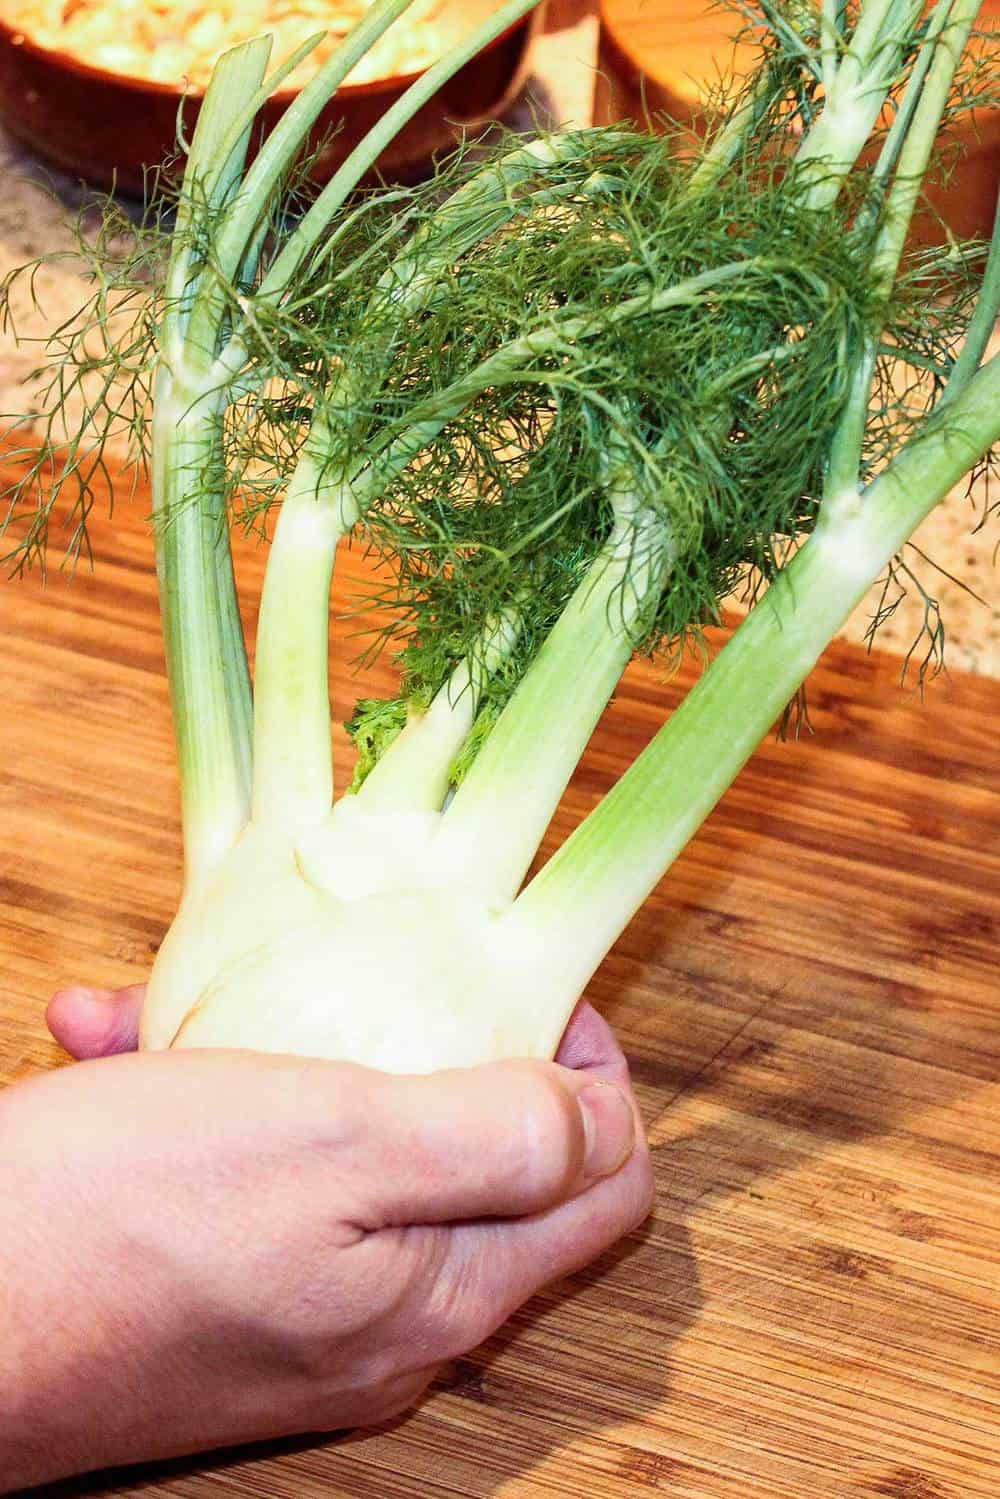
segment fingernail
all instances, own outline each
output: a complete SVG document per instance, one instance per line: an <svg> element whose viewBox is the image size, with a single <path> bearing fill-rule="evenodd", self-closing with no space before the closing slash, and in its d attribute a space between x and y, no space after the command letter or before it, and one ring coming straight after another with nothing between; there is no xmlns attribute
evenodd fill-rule
<svg viewBox="0 0 1000 1499"><path fill-rule="evenodd" d="M631 1154L635 1143L635 1124L633 1111L628 1101L619 1089L610 1084L598 1082L589 1084L577 1095L585 1131L585 1150L584 1171L586 1178L594 1180L611 1175L621 1167Z"/></svg>

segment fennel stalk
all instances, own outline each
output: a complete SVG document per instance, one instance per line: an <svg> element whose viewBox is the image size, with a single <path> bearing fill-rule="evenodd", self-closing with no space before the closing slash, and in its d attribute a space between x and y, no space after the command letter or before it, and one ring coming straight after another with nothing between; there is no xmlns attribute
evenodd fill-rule
<svg viewBox="0 0 1000 1499"><path fill-rule="evenodd" d="M144 1015L144 1046L231 1044L339 1057L410 1072L516 1054L550 1055L592 971L802 683L821 651L924 516L1000 439L1000 363L983 355L998 308L998 235L980 277L982 246L910 253L906 236L941 121L984 88L966 59L976 0L869 0L833 7L766 0L755 23L761 63L693 165L663 142L615 129L504 143L479 164L460 156L425 188L357 191L390 136L470 54L531 5L514 0L408 91L296 222L285 211L288 174L327 95L406 1L380 0L247 167L248 133L266 90L267 43L249 43L219 63L192 144L148 351L156 363L152 453L163 616L183 793L186 869L182 906L155 965ZM725 650L619 783L522 891L522 882L579 756L632 652L679 648L751 568L771 583ZM334 800L327 683L328 598L338 544L356 535L392 570L385 638L400 646L404 688L396 703L360 703L352 728L361 752L355 787ZM238 505L253 522L281 497L260 612L252 705L229 554L227 516ZM60 481L57 476L26 544L38 550ZM9 499L16 513L32 492L27 481Z"/></svg>

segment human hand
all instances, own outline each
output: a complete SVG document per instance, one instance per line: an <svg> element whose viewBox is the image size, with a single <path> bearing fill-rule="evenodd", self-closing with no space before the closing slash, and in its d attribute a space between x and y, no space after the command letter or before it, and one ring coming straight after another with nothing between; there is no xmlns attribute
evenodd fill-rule
<svg viewBox="0 0 1000 1499"><path fill-rule="evenodd" d="M52 1031L78 1055L105 1058L32 1080L0 1095L0 1151L5 1162L5 1198L0 1210L0 1303L6 1297L0 1376L7 1410L0 1436L0 1490L49 1481L63 1474L287 1434L378 1423L412 1405L442 1363L475 1347L538 1289L589 1262L644 1218L651 1201L650 1164L621 1052L602 1019L581 1005L556 1063L510 1062L423 1077L395 1077L355 1066L239 1052L197 1051L110 1056L133 1045L141 990L117 996L76 992L57 997L50 1011Z"/></svg>

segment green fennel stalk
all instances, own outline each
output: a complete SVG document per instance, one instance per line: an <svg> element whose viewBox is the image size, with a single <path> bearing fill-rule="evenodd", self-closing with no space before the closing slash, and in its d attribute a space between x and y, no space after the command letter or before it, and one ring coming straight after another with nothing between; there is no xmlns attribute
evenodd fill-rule
<svg viewBox="0 0 1000 1499"><path fill-rule="evenodd" d="M236 1044L337 1056L408 1071L553 1050L574 1003L609 947L799 688L820 653L923 517L1000 439L1000 363L984 356L998 308L1000 244L909 252L906 239L941 120L987 88L967 53L975 0L867 0L851 5L763 0L750 26L761 60L693 164L663 141L620 130L565 132L456 158L423 187L364 191L360 183L394 133L474 51L531 7L511 2L406 93L301 215L294 217L294 163L327 96L407 1L379 0L246 167L253 118L270 87L267 43L249 43L220 62L199 118L173 228L153 213L150 240L167 254L142 329L125 351L107 348L108 369L133 371L136 437L153 364L152 464L162 610L183 796L186 874L182 906L155 965L144 1020L144 1045ZM611 792L522 891L520 887L574 766L633 652L681 649L737 582L755 577L771 584L718 659ZM361 755L354 788L334 800L327 679L329 593L338 545L355 536L388 568L384 638L399 650L404 681L397 702L361 702L351 726ZM40 553L54 503L68 490L84 514L90 491L78 437L48 488L37 485L55 456L51 445L7 498L24 559ZM257 526L280 499L260 611L252 702L227 529L234 511ZM52 351L70 366L105 314L101 297ZM111 278L125 296L156 255L142 247Z"/></svg>

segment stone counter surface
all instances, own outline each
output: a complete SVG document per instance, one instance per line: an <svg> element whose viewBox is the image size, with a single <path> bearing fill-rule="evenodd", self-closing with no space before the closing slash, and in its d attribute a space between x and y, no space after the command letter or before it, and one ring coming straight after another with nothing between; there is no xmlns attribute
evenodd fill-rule
<svg viewBox="0 0 1000 1499"><path fill-rule="evenodd" d="M983 520L988 498L984 486L974 493L957 492L927 521L915 539L917 549L906 557L928 594L938 601L946 632L946 659L950 668L1000 676L1000 585L997 567L1000 518L995 514ZM0 276L34 256L72 250L67 218L79 207L82 194L74 182L41 163L0 131ZM527 123L539 103L550 120L579 123L590 119L597 44L597 20L591 15L574 21L565 4L555 10L557 28L537 41L532 77L513 117ZM24 292L14 298L13 308L21 336L36 340L79 307L84 284L70 261L54 258L41 272L36 282L37 309ZM31 375L37 361L37 347L29 342L16 347L9 332L0 333L0 413L21 416L38 412L42 403ZM913 591L878 632L879 648L903 655L919 633L925 604ZM857 610L844 634L857 642L865 639L880 589Z"/></svg>

